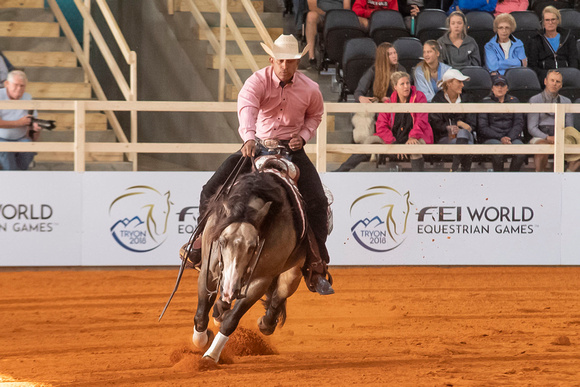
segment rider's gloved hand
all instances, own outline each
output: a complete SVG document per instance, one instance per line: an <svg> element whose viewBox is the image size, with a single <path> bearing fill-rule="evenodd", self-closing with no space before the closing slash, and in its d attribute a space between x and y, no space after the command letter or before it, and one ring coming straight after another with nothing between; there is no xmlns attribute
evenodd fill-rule
<svg viewBox="0 0 580 387"><path fill-rule="evenodd" d="M249 140L244 143L244 144L241 149L241 150L243 157L251 156L251 157L255 156L255 140Z"/></svg>

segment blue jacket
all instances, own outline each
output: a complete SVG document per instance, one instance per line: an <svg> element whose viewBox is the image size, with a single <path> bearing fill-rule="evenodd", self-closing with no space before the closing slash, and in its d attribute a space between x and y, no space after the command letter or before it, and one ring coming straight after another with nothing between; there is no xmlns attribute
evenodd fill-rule
<svg viewBox="0 0 580 387"><path fill-rule="evenodd" d="M497 4L497 0L454 0L452 5L450 7L448 13L449 14L457 10L458 7L464 13L471 11L480 11L492 13L494 12Z"/></svg>
<svg viewBox="0 0 580 387"><path fill-rule="evenodd" d="M498 38L496 34L485 46L485 67L491 72L496 71L503 75L507 69L515 67L522 67L522 60L526 59L526 55L523 42L512 35L510 37L512 44L509 50L508 59L505 59L505 55L503 50L498 41Z"/></svg>
<svg viewBox="0 0 580 387"><path fill-rule="evenodd" d="M440 89L439 88L433 89L432 83L426 79L424 72L421 66L417 65L414 71L414 83L417 90L424 93L428 102L430 102L434 96ZM444 63L440 62L438 69L438 80L442 79L444 73L452 67Z"/></svg>

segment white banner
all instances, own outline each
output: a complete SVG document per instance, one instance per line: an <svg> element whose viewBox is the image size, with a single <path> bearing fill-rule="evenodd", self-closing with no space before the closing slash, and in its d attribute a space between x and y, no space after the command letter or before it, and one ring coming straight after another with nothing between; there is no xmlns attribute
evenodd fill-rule
<svg viewBox="0 0 580 387"><path fill-rule="evenodd" d="M327 243L333 265L580 265L576 249L576 220L580 218L580 208L575 201L580 188L580 174L495 173L326 173L321 178L334 194L334 230ZM187 241L197 222L199 198L202 187L213 173L206 172L12 172L1 172L0 177L0 266L100 266L177 265L179 247Z"/></svg>

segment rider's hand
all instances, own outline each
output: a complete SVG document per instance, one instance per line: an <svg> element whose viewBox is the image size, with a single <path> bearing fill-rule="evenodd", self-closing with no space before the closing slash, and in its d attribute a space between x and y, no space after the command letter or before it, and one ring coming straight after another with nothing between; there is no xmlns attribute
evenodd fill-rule
<svg viewBox="0 0 580 387"><path fill-rule="evenodd" d="M293 134L292 137L289 142L289 148L293 151L297 151L303 148L303 139L297 134Z"/></svg>
<svg viewBox="0 0 580 387"><path fill-rule="evenodd" d="M244 143L244 144L241 149L241 150L243 157L251 156L251 157L255 156L255 140L249 140Z"/></svg>

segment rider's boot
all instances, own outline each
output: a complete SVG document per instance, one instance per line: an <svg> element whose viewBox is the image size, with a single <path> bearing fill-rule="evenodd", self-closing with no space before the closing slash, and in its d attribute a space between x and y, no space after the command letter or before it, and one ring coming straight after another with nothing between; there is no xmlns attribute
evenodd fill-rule
<svg viewBox="0 0 580 387"><path fill-rule="evenodd" d="M332 278L328 272L326 263L321 258L322 254L329 255L324 244L319 244L319 249L320 255L316 256L317 260L312 260L308 263L311 274L310 283L314 291L321 295L329 295L334 294L334 290L332 287ZM324 253L322 252L324 249Z"/></svg>
<svg viewBox="0 0 580 387"><path fill-rule="evenodd" d="M186 261L186 268L193 268L199 272L201 269L201 236L199 236L193 243L191 247L189 242L183 245L180 250L179 254L181 259Z"/></svg>

